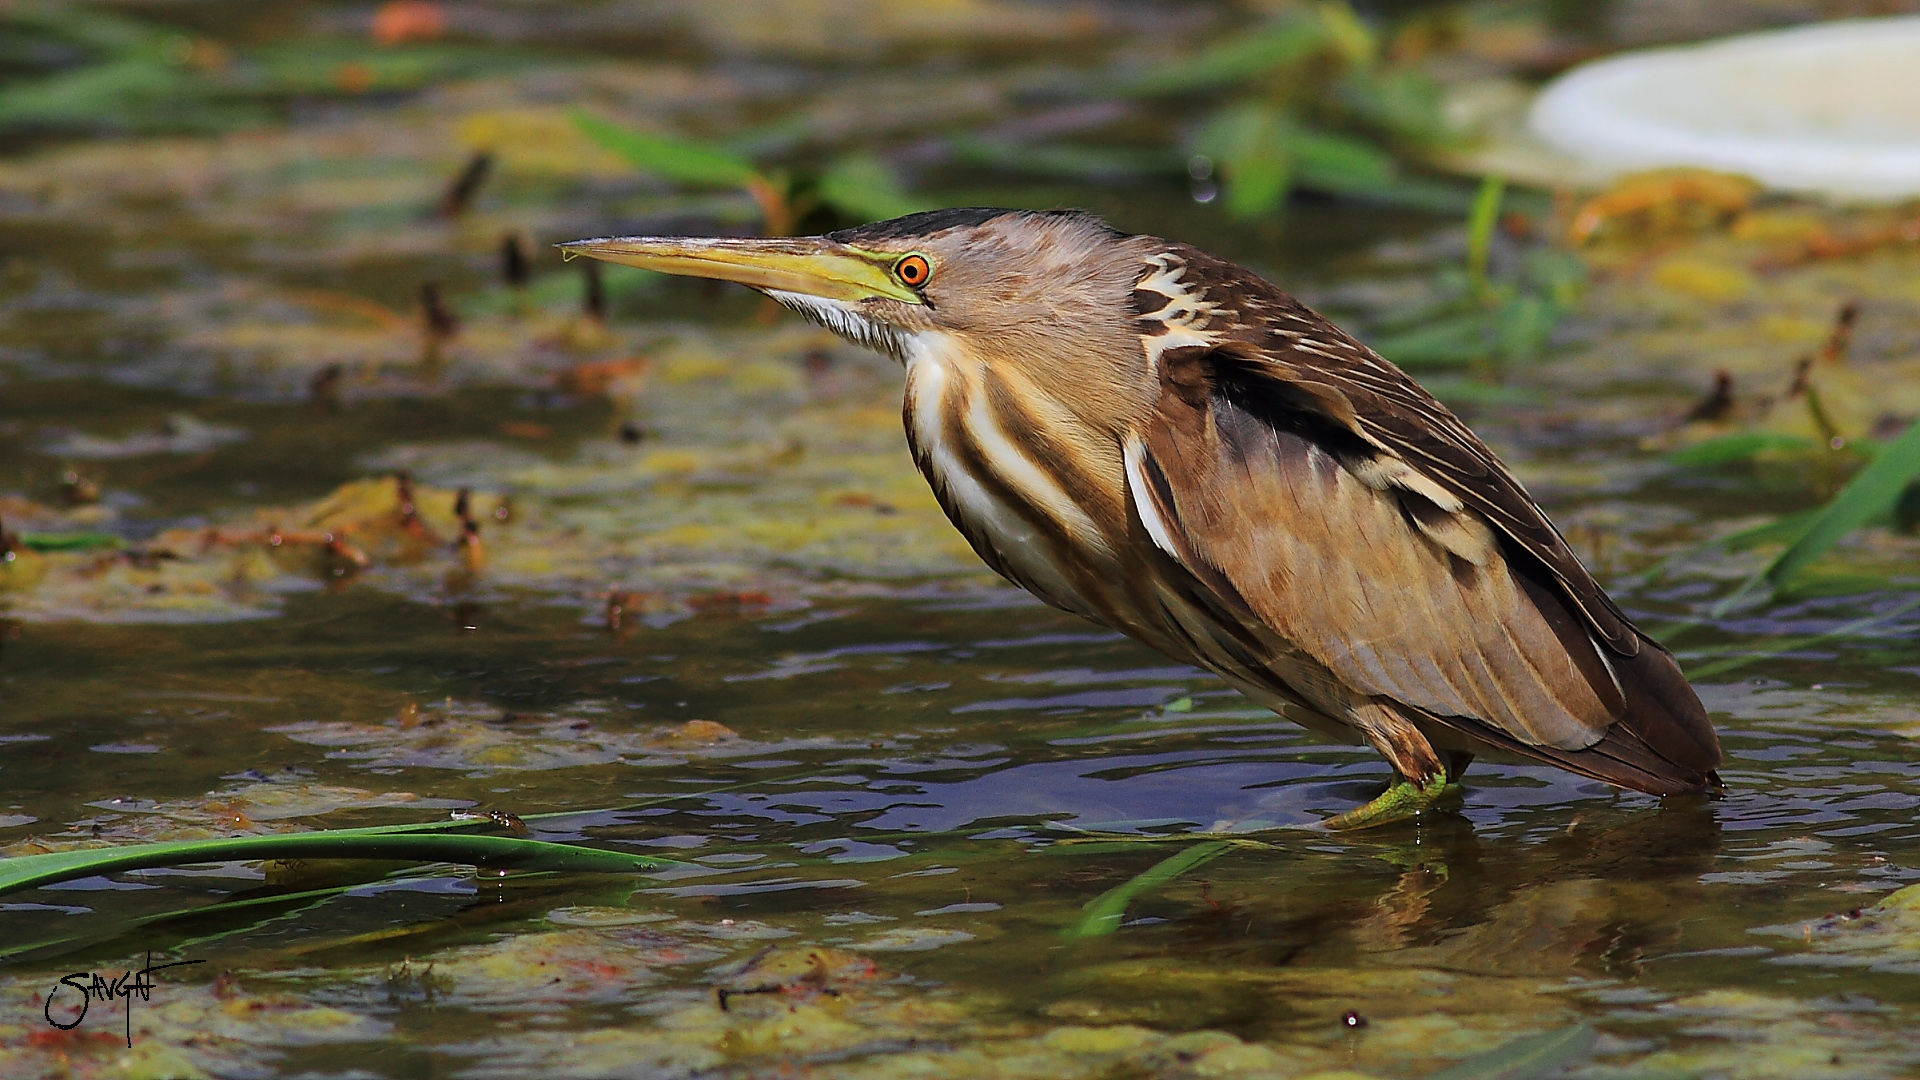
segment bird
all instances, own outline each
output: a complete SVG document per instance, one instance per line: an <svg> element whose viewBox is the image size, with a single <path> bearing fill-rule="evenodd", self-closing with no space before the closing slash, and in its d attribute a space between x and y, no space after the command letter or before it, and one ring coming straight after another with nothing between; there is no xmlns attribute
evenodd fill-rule
<svg viewBox="0 0 1920 1080"><path fill-rule="evenodd" d="M1460 795L1462 773L1475 758L1543 764L1660 797L1718 790L1719 738L1673 656L1618 609L1518 480L1465 424L1396 366L1254 272L1181 242L1121 232L1087 211L957 208L922 212L811 237L609 237L562 243L563 254L741 284L904 367L903 423L912 458L950 520L989 568L1043 600L1217 675L1256 703L1323 736L1376 749L1394 773L1380 796L1319 823L1338 831L1413 821Z"/></svg>

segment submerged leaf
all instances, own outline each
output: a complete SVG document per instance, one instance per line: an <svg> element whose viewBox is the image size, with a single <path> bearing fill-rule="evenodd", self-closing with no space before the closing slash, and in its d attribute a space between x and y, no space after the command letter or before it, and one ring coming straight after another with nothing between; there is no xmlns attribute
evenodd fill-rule
<svg viewBox="0 0 1920 1080"><path fill-rule="evenodd" d="M1231 845L1224 841L1209 841L1192 846L1158 863L1113 889L1107 891L1085 905L1081 919L1066 931L1066 936L1074 938L1094 937L1112 934L1118 927L1128 905L1134 900L1157 889L1188 871L1209 861L1227 850Z"/></svg>
<svg viewBox="0 0 1920 1080"><path fill-rule="evenodd" d="M1430 1075L1426 1080L1532 1080L1588 1056L1597 1038L1596 1031L1584 1025L1576 1025L1539 1035L1517 1039L1487 1053L1475 1056L1452 1067Z"/></svg>

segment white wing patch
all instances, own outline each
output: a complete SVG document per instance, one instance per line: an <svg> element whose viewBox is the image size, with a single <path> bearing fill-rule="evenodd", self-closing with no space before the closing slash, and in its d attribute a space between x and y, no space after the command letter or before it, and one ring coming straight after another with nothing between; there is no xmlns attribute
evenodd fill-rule
<svg viewBox="0 0 1920 1080"><path fill-rule="evenodd" d="M1129 495L1136 511L1154 544L1168 555L1176 559L1181 557L1172 536L1153 499L1144 471L1145 445L1137 436L1128 439L1123 449L1123 456Z"/></svg>
<svg viewBox="0 0 1920 1080"><path fill-rule="evenodd" d="M1348 469L1370 487L1382 491L1398 486L1423 496L1444 510L1454 514L1464 507L1462 500L1407 464L1403 459L1383 453L1375 457L1353 460L1346 463Z"/></svg>
<svg viewBox="0 0 1920 1080"><path fill-rule="evenodd" d="M1159 310L1142 316L1146 320L1158 321L1166 327L1163 332L1143 337L1149 377L1157 381L1160 375L1160 359L1168 349L1191 346L1210 347L1218 342L1218 335L1206 332L1219 305L1206 300L1204 291L1188 285L1183 280L1187 266L1185 261L1174 255L1163 253L1148 257L1146 262L1155 269L1135 285L1136 290L1156 293L1169 298L1169 303Z"/></svg>

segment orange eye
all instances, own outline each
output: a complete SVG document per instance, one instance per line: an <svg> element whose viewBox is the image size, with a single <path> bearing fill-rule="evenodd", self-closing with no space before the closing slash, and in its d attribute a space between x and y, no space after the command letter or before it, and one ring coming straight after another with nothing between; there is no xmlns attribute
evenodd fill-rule
<svg viewBox="0 0 1920 1080"><path fill-rule="evenodd" d="M931 277L932 269L927 259L920 254L910 254L900 259L895 265L894 272L899 280L910 287L918 288L926 284Z"/></svg>

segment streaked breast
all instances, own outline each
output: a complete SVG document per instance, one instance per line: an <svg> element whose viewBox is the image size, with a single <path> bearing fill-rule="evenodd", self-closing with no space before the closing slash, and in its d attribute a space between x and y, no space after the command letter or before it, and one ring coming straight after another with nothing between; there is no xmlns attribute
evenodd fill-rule
<svg viewBox="0 0 1920 1080"><path fill-rule="evenodd" d="M1036 461L1035 448L1063 445L1050 431L1052 410L1033 398L1038 392L1015 376L994 372L947 341L927 335L908 351L904 422L915 461L951 520L986 562L1005 577L1056 606L1107 623L1112 601L1101 581L1113 579L1118 569L1114 553L1124 538L1096 520L1081 503L1099 483L1067 455Z"/></svg>

